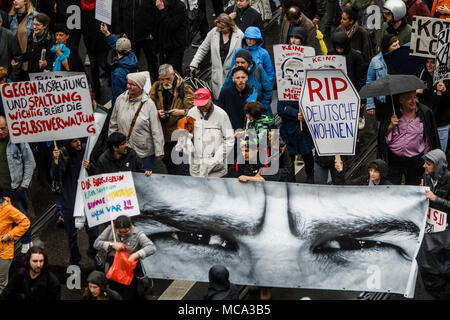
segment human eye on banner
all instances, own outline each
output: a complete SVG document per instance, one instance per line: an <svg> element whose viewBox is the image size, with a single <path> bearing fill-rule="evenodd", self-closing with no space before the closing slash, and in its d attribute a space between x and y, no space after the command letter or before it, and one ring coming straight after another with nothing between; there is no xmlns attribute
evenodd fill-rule
<svg viewBox="0 0 450 320"><path fill-rule="evenodd" d="M413 186L383 186L370 189L352 186L328 186L273 182L255 182L243 184L236 179L222 179L159 175L154 173L149 180L142 174L133 174L134 181L141 214L133 219L135 225L143 230L157 247L156 253L142 261L148 275L154 278L208 282L208 269L215 264L225 265L230 271L230 280L236 284L274 287L386 292L399 293L409 297L414 295L417 267L415 260L425 230L428 202L424 195L425 187Z"/></svg>

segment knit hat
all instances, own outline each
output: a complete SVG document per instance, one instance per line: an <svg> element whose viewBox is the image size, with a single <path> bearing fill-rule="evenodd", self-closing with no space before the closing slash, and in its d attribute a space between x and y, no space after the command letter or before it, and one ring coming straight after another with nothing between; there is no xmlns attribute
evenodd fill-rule
<svg viewBox="0 0 450 320"><path fill-rule="evenodd" d="M62 32L68 35L70 34L70 32L66 25L64 24L56 24L54 28L54 33L56 34L58 32Z"/></svg>
<svg viewBox="0 0 450 320"><path fill-rule="evenodd" d="M144 72L138 72L136 73L130 73L127 75L127 79L135 82L140 88L141 89L143 89L146 83L146 73Z"/></svg>
<svg viewBox="0 0 450 320"><path fill-rule="evenodd" d="M127 53L131 51L131 43L129 39L124 37L122 37L118 39L116 43L116 50L123 53Z"/></svg>
<svg viewBox="0 0 450 320"><path fill-rule="evenodd" d="M252 61L252 57L251 53L248 50L244 49L240 49L235 55L235 59L239 58L243 58L245 60L250 64Z"/></svg>

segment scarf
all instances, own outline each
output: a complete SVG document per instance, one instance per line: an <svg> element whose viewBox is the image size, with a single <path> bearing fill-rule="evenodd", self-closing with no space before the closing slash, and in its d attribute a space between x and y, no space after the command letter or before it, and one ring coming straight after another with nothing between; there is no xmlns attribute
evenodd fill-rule
<svg viewBox="0 0 450 320"><path fill-rule="evenodd" d="M68 66L68 59L70 55L70 49L64 44L60 44L58 45L60 50L62 51L62 55L60 56L56 51L56 45L55 43L50 50L55 53L55 58L54 62L53 71L61 71L61 65L63 64L67 71L71 70L67 70Z"/></svg>
<svg viewBox="0 0 450 320"><path fill-rule="evenodd" d="M341 23L337 28L337 31L345 32L350 39L355 35L359 28L358 22L355 22L351 28L347 30Z"/></svg>

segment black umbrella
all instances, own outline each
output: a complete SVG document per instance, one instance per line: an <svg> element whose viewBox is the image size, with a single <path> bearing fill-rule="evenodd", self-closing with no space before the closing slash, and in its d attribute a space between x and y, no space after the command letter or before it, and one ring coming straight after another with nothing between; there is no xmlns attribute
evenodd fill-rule
<svg viewBox="0 0 450 320"><path fill-rule="evenodd" d="M417 90L418 89L423 89L427 87L425 83L420 79L413 75L398 74L392 75L388 75L384 77L369 83L363 86L359 92L360 98L363 99L371 97L384 96L391 96L398 94ZM391 99L393 108L395 113L393 99Z"/></svg>
<svg viewBox="0 0 450 320"><path fill-rule="evenodd" d="M437 298L446 299L450 299L450 230L448 229L444 231L433 233L425 233L421 246L416 259L421 273L422 280L428 292Z"/></svg>

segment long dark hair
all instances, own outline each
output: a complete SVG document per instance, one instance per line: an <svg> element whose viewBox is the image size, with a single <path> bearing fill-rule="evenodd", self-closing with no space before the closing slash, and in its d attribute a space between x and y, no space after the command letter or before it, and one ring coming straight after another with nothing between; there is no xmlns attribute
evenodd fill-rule
<svg viewBox="0 0 450 320"><path fill-rule="evenodd" d="M34 254L42 254L44 258L44 264L41 270L42 273L48 269L48 258L45 252L42 247L36 246L32 246L28 251L26 255L24 263L24 268L25 266L26 270L30 270L30 263L31 255Z"/></svg>

